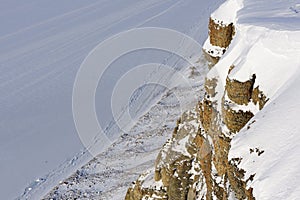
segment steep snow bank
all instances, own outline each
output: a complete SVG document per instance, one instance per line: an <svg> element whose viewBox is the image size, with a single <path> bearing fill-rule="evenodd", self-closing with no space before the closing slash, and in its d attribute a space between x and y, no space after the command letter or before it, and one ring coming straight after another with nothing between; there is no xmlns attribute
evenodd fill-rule
<svg viewBox="0 0 300 200"><path fill-rule="evenodd" d="M229 158L243 158L239 166L246 171L245 180L253 178L253 181L248 182L248 186L253 188L254 197L258 199L296 199L300 196L299 179L300 150L299 145L300 139L300 126L298 122L298 115L300 108L298 99L300 95L299 89L300 81L300 13L299 15L300 1L285 1L279 0L275 1L243 0L243 6L237 13L234 19L229 18L231 22L235 22L236 34L227 51L209 75L213 78L217 74L221 77L224 87L230 67L235 66L229 74L229 78L243 82L248 80L253 74L257 75L254 87L258 87L270 99L264 109L258 113L232 141ZM236 12L236 7L227 5L233 4L238 1L232 0L220 7L212 16L221 21L227 21L228 17L223 15ZM225 88L218 88L218 92L221 96Z"/></svg>
<svg viewBox="0 0 300 200"><path fill-rule="evenodd" d="M249 129L245 128L234 138L231 144L230 158L239 157L243 158L239 167L246 171L246 179L255 173L253 181L248 186L254 188L253 193L257 199L298 199L300 194L300 175L299 171L300 161L300 133L299 115L300 109L300 104L298 99L300 95L299 89L300 81L300 73L296 72L294 80L289 81L282 92L251 120L252 123ZM259 157L257 152L256 152L256 147L261 153ZM254 149L253 153L250 149Z"/></svg>
<svg viewBox="0 0 300 200"><path fill-rule="evenodd" d="M211 18L215 20L216 21L220 21L222 24L227 25L231 23L236 23L237 17L237 11L241 9L243 6L243 1L241 0L229 0L231 1L227 1L220 6L216 11L211 14Z"/></svg>

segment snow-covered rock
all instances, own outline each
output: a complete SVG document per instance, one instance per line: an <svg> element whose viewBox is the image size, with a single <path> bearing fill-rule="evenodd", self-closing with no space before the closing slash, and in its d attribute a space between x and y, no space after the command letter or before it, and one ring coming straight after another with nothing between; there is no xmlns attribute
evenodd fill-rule
<svg viewBox="0 0 300 200"><path fill-rule="evenodd" d="M300 28L299 1L290 1L229 0L211 15L210 22L210 35L203 47L206 55L212 63L211 69L206 78L206 95L199 105L197 112L199 125L198 130L189 130L190 140L186 144L186 151L190 150L190 156L185 157L184 149L175 155L171 144L180 139L173 135L172 143L168 142L162 150L165 160L165 168L161 168L161 164L156 164L157 173L154 177L157 182L161 180L165 188L165 195L172 199L298 199L300 194L299 183L299 153L300 129L297 116L300 108L298 101L300 76ZM180 120L179 127L184 127L189 120ZM135 199L128 190L128 199ZM196 171L193 166L200 166ZM181 172L182 167L187 173ZM163 160L159 154L158 159ZM175 129L176 133L180 129ZM178 185L178 181L182 183Z"/></svg>

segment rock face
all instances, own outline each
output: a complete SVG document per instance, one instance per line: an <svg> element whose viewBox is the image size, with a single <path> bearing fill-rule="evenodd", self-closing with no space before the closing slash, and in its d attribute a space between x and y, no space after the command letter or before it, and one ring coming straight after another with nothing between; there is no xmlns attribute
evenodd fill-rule
<svg viewBox="0 0 300 200"><path fill-rule="evenodd" d="M194 109L183 113L181 118L177 121L177 125L170 140L166 142L158 156L155 164L155 168L143 175L129 188L125 200L155 199L183 200L206 199L228 199L234 196L237 199L255 199L252 193L252 188L248 188L247 183L252 179L244 180L245 171L237 167L241 158L235 158L228 161L228 155L230 148L230 144L232 137L240 131L255 114L251 111L250 107L256 107L261 110L268 99L258 87L255 87L256 74L249 75L249 80L242 82L230 77L232 66L228 73L225 86L221 86L221 77L217 76L206 78L205 85L206 95L196 106ZM234 24L225 25L217 24L215 20L210 19L209 27L210 33L210 43L221 48L227 48L231 41L234 34Z"/></svg>
<svg viewBox="0 0 300 200"><path fill-rule="evenodd" d="M228 128L231 132L235 133L241 130L254 115L252 112L248 111L242 111L240 110L236 111L232 109L230 107L228 108L224 108L223 111L223 115L224 121Z"/></svg>
<svg viewBox="0 0 300 200"><path fill-rule="evenodd" d="M253 88L255 81L256 75L254 74L251 79L245 82L241 82L237 80L232 80L227 77L226 81L226 85L225 89L228 97L229 97L230 100L239 105L244 105L242 104L248 105L252 97L253 89Z"/></svg>
<svg viewBox="0 0 300 200"><path fill-rule="evenodd" d="M194 154L197 154L194 141L196 137L199 125L198 122L196 109L185 112L177 122L177 126L174 131L171 139L167 141L161 150L157 158L155 165L155 169L145 175L141 175L135 184L130 188L129 188L125 200L144 199L187 199L189 190L194 182L192 176L193 174L188 172L193 168L197 168L198 172L200 170L199 166L199 162L195 161ZM152 180L146 179L150 176ZM143 186L148 185L148 188ZM154 194L154 191L159 191Z"/></svg>
<svg viewBox="0 0 300 200"><path fill-rule="evenodd" d="M222 47L223 48L227 48L231 42L232 39L234 35L235 31L233 23L228 24L228 25L223 24L222 21L220 21L210 18L209 23L209 29L210 43L214 46Z"/></svg>
<svg viewBox="0 0 300 200"><path fill-rule="evenodd" d="M206 58L210 64L209 66L211 67L217 63L222 55L223 55L230 44L233 37L235 33L235 28L233 24L234 23L227 24L223 24L222 21L219 21L215 19L210 18L209 21L209 47L204 49L203 51Z"/></svg>

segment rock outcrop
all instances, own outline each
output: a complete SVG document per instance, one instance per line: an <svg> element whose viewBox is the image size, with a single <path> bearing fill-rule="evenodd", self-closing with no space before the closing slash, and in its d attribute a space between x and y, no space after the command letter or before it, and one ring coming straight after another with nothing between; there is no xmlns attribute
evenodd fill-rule
<svg viewBox="0 0 300 200"><path fill-rule="evenodd" d="M209 45L210 47L205 48L203 52L206 58L209 62L209 66L211 67L217 63L222 55L224 54L230 44L233 37L235 33L235 28L233 24L234 23L227 24L223 24L223 22L215 19L210 18L209 21Z"/></svg>
<svg viewBox="0 0 300 200"><path fill-rule="evenodd" d="M205 84L206 96L196 106L193 110L185 112L177 122L177 126L174 131L171 139L164 145L157 158L154 169L141 176L128 190L125 200L156 199L183 200L206 199L228 199L233 196L237 199L255 199L252 193L252 187L248 188L247 184L251 179L244 180L245 171L237 167L241 158L235 158L228 160L231 139L248 123L255 113L252 108L262 109L268 99L255 83L256 79L256 74L249 74L249 80L245 81L240 81L231 77L233 65L229 69L224 86L221 86L223 77L218 75L207 77ZM235 32L233 24L225 25L210 18L209 27L210 44L221 48L225 51L230 44ZM217 63L220 57L214 57L214 53L205 50L210 61Z"/></svg>
<svg viewBox="0 0 300 200"><path fill-rule="evenodd" d="M209 35L210 43L214 46L222 47L223 48L227 48L231 42L235 32L235 29L233 23L227 24L223 24L222 21L217 20L210 18L209 23Z"/></svg>

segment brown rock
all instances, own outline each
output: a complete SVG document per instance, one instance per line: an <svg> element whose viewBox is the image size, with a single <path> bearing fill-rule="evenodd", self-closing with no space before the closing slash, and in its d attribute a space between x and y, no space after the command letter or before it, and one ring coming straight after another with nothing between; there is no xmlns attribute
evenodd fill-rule
<svg viewBox="0 0 300 200"><path fill-rule="evenodd" d="M230 25L225 25L221 23L223 22L217 22L211 18L210 17L209 24L209 29L210 43L215 46L224 47L222 48L227 48L231 42L232 39L235 33L235 29L233 23L228 24Z"/></svg>
<svg viewBox="0 0 300 200"><path fill-rule="evenodd" d="M223 115L224 121L229 130L233 133L236 133L241 130L254 115L252 112L248 111L245 112L241 110L237 111L227 108L228 109L223 109Z"/></svg>
<svg viewBox="0 0 300 200"><path fill-rule="evenodd" d="M264 106L265 104L268 100L268 98L264 95L262 91L260 91L258 86L253 90L252 95L252 100L254 104L258 104L257 103L259 104L259 109L261 110Z"/></svg>
<svg viewBox="0 0 300 200"><path fill-rule="evenodd" d="M255 82L256 77L255 74L254 74L251 79L245 82L241 82L237 80L234 79L232 80L227 77L226 81L226 85L225 88L228 96L230 100L237 104L241 105L245 104L246 106L249 103L252 96L253 87Z"/></svg>
<svg viewBox="0 0 300 200"><path fill-rule="evenodd" d="M200 110L200 119L202 123L203 128L207 131L210 129L213 115L213 109L211 101L207 100L205 100L199 104Z"/></svg>
<svg viewBox="0 0 300 200"><path fill-rule="evenodd" d="M211 18L210 17L209 24L209 34L210 44L223 48L224 48L222 54L224 54L227 48L230 44L235 33L235 28L232 22L228 25L225 25L221 22L217 22ZM211 68L219 61L220 57L216 56L212 56L214 52L204 50L204 55L207 60L209 63L209 68Z"/></svg>

